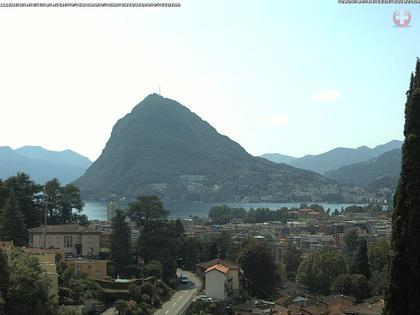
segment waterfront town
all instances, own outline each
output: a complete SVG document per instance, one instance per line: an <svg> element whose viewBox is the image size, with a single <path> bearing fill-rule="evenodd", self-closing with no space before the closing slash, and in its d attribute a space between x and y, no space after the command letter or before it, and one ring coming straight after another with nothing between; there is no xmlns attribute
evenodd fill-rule
<svg viewBox="0 0 420 315"><path fill-rule="evenodd" d="M145 262L144 257L138 256L128 267L129 271L117 267L115 256L111 254L116 218L120 211L116 202L109 202L106 221L89 221L87 225L74 224L44 225L30 229L28 244L20 247L7 240L1 241L0 247L10 261L14 247L20 248L21 254L36 257L43 272L50 279L49 294L53 302L60 305L60 313L71 314L176 314L216 314L339 315L380 315L383 307L383 274L385 266L380 263L381 259L387 252L391 228L390 213L381 206L372 204L365 206L352 206L345 209L325 209L321 206L303 204L295 209L280 209L276 211L265 209L232 209L226 206L218 206L210 210L209 217L191 217L171 222L182 225L180 237L189 245L190 240L195 240L201 245L208 244L207 248L197 252L193 258L178 256L174 257L175 278L163 281L164 275L161 263L154 261ZM302 267L302 261L318 253L335 253L350 260L356 259L359 244L366 244L368 249L369 275L360 275L359 283L353 288L349 277L349 284L337 283L333 278L341 275L332 273L326 288L311 287L311 282L300 278L297 274ZM267 294L255 291L248 278L247 272L241 264L244 246L249 243L262 244L268 250L273 263L281 275L273 290ZM131 243L134 248L144 228L136 224L135 220L124 216ZM77 291L76 279L83 279L90 287L88 294ZM266 271L257 265L252 272L257 278ZM191 247L179 253L187 252L186 257L196 250ZM281 214L281 220L273 220L273 213ZM179 292L187 292L186 297L175 295ZM353 262L344 262L351 270ZM66 277L74 277L72 285L70 280L65 281ZM379 245L385 244L384 253ZM324 266L327 273L331 266ZM321 264L329 264L327 259Z"/></svg>

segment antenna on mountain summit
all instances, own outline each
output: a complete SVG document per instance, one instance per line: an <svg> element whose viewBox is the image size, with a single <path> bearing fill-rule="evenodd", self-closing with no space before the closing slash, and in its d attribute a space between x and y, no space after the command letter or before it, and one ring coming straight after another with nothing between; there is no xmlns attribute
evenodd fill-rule
<svg viewBox="0 0 420 315"><path fill-rule="evenodd" d="M161 88L159 83L159 89L158 93L161 97Z"/></svg>

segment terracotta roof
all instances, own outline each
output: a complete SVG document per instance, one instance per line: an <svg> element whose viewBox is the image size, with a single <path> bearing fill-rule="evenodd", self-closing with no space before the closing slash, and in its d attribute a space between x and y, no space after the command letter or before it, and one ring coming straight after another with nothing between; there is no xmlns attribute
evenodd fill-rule
<svg viewBox="0 0 420 315"><path fill-rule="evenodd" d="M239 265L235 263L230 261L224 260L218 258L209 261L198 263L197 266L203 269L208 269L208 268L217 264L220 264L229 268L230 269L240 270L240 266Z"/></svg>
<svg viewBox="0 0 420 315"><path fill-rule="evenodd" d="M205 272L206 273L213 270L216 270L226 274L229 270L229 268L224 266L220 264L215 264L217 265L214 265L206 269Z"/></svg>
<svg viewBox="0 0 420 315"><path fill-rule="evenodd" d="M46 226L46 232L47 234L52 233L50 234L58 233L56 234L63 233L73 233L94 234L100 234L101 232L90 228L81 226L77 224L65 224L61 225L47 225L45 226L43 225L29 230L29 232L34 234L37 233L43 233Z"/></svg>

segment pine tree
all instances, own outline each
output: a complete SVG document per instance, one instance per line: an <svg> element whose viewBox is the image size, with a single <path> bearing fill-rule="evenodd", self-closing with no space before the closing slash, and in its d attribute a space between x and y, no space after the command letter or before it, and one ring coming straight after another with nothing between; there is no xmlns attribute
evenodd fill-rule
<svg viewBox="0 0 420 315"><path fill-rule="evenodd" d="M405 140L402 150L402 160L401 175L394 201L394 211L392 220L393 224L391 241L392 253L390 258L389 271L386 287L384 315L418 314L420 307L420 292L419 287L420 277L420 164L420 62L417 58L415 74L412 78L407 96L405 112L405 126L404 130Z"/></svg>
<svg viewBox="0 0 420 315"><path fill-rule="evenodd" d="M350 267L350 273L353 274L361 274L365 276L367 280L368 279L370 278L371 274L368 257L367 250L367 241L365 240L360 240L359 242L359 246L355 256L352 264Z"/></svg>
<svg viewBox="0 0 420 315"><path fill-rule="evenodd" d="M11 187L8 200L7 201L0 218L0 239L9 241L13 240L14 244L18 246L26 245L27 241L27 234L26 227L24 223L24 217L17 203L15 191Z"/></svg>
<svg viewBox="0 0 420 315"><path fill-rule="evenodd" d="M122 210L117 210L115 218L112 221L111 247L111 256L114 261L118 264L125 265L130 264L131 260L130 229L126 221L126 216Z"/></svg>

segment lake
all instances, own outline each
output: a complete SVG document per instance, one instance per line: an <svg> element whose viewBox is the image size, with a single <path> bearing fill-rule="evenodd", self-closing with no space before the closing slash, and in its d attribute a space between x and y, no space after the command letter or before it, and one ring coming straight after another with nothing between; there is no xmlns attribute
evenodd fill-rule
<svg viewBox="0 0 420 315"><path fill-rule="evenodd" d="M242 203L238 202L226 203L211 203L189 202L164 202L165 206L170 212L169 218L186 218L192 215L203 217L207 217L210 209L217 205L224 204L234 208L243 208L247 209L254 208L268 208L272 210L276 210L284 207L291 208L300 206L300 203ZM103 202L85 201L84 214L86 214L90 220L107 220L107 203ZM330 208L332 212L336 209L340 210L342 206L345 208L353 204L338 204L318 203L326 209ZM127 208L128 202L119 203L120 208L125 209Z"/></svg>

